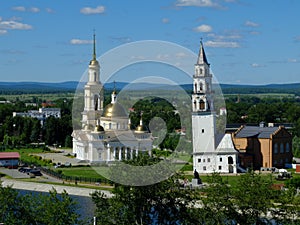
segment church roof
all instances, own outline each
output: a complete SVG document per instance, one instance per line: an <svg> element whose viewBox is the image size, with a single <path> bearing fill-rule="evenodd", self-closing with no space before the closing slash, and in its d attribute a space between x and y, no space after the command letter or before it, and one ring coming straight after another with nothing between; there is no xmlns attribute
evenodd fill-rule
<svg viewBox="0 0 300 225"><path fill-rule="evenodd" d="M232 139L231 134L225 134L222 138L216 150L218 151L216 152L223 153L237 153L237 151L235 149Z"/></svg>
<svg viewBox="0 0 300 225"><path fill-rule="evenodd" d="M198 56L197 64L204 64L204 63L208 65L210 64L208 63L207 59L203 45L202 40L200 42L200 47L199 51Z"/></svg>
<svg viewBox="0 0 300 225"><path fill-rule="evenodd" d="M261 138L270 138L272 134L273 134L281 127L268 127L250 126L243 126L235 133L235 137L240 138L254 137Z"/></svg>

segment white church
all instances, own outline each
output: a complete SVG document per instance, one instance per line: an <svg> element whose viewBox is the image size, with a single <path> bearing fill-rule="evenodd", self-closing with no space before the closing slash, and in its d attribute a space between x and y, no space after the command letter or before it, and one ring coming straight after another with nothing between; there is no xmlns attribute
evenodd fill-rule
<svg viewBox="0 0 300 225"><path fill-rule="evenodd" d="M100 80L100 65L96 58L96 51L95 36L94 34L93 57L89 64L88 71L88 80L84 87L84 108L82 112L82 128L79 130L73 130L72 136L73 138L73 154L75 154L78 159L87 161L91 163L108 163L125 159L131 159L139 154L139 152L146 152L151 154L152 146L152 136L149 130L143 124L142 118L140 119L140 123L134 131L130 129L131 125L127 110L122 107L117 101L117 94L115 90L111 93L111 103L104 108L103 103L104 98L103 91L104 90Z"/></svg>
<svg viewBox="0 0 300 225"><path fill-rule="evenodd" d="M215 113L213 96L214 92L212 89L212 75L210 72L210 65L207 60L202 41L200 43L200 48L193 78L192 110L192 127L193 149L193 168L199 173L211 173L215 172L226 173L237 173L237 156L238 152L235 150L232 139L230 134L223 134L220 136L216 131L216 113Z"/></svg>

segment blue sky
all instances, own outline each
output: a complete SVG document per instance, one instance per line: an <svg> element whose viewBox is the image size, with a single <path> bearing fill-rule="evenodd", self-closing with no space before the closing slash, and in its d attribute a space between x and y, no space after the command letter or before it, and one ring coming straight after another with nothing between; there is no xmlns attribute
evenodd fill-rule
<svg viewBox="0 0 300 225"><path fill-rule="evenodd" d="M299 15L300 1L296 0L161 0L146 1L142 0L101 0L75 0L71 1L63 0L0 0L0 81L28 81L57 82L75 80L80 80L91 58L92 50L91 42L94 28L96 30L97 50L97 57L112 49L127 43L145 40L160 40L175 43L197 54L199 47L199 42L202 37L208 59L211 64L212 71L220 83L247 84L291 83L300 82L300 20ZM168 57L161 48L161 56Z"/></svg>

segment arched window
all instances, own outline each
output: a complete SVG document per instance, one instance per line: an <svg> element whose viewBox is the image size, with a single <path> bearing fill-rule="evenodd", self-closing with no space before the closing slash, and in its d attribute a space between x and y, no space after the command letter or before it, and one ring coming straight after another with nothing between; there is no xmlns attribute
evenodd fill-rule
<svg viewBox="0 0 300 225"><path fill-rule="evenodd" d="M230 155L228 158L228 164L233 164L233 159Z"/></svg>
<svg viewBox="0 0 300 225"><path fill-rule="evenodd" d="M98 97L96 94L94 97L94 109L97 110L98 110Z"/></svg>
<svg viewBox="0 0 300 225"><path fill-rule="evenodd" d="M204 84L200 83L200 91L203 91L203 85Z"/></svg>
<svg viewBox="0 0 300 225"><path fill-rule="evenodd" d="M202 100L200 100L199 104L200 110L204 110L205 108L205 102Z"/></svg>
<svg viewBox="0 0 300 225"><path fill-rule="evenodd" d="M194 91L195 93L198 92L197 89L197 84L195 82L194 87Z"/></svg>
<svg viewBox="0 0 300 225"><path fill-rule="evenodd" d="M96 76L97 78L97 73L95 71L94 73L94 81L98 80L97 79Z"/></svg>
<svg viewBox="0 0 300 225"><path fill-rule="evenodd" d="M194 102L194 109L198 108L197 107L197 104L195 100Z"/></svg>
<svg viewBox="0 0 300 225"><path fill-rule="evenodd" d="M203 72L203 69L200 69L200 74L204 73Z"/></svg>
<svg viewBox="0 0 300 225"><path fill-rule="evenodd" d="M109 129L112 129L112 125L113 124L109 123Z"/></svg>

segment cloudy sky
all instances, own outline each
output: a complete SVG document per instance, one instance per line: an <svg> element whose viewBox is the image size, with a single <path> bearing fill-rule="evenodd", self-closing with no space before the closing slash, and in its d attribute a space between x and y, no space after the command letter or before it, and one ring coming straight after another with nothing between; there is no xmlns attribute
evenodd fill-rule
<svg viewBox="0 0 300 225"><path fill-rule="evenodd" d="M75 0L71 1L63 0L0 0L0 81L44 81L49 82L78 81L86 69L92 54L92 44L93 30L95 30L97 43L97 56L101 56L110 50L127 43L145 40L160 40L177 44L197 54L199 47L200 38L202 38L212 71L220 83L249 84L288 83L300 82L300 20L299 15L300 1L296 0L153 0ZM164 48L156 57L173 57ZM102 68L107 66L100 61ZM185 54L179 51L175 55Z"/></svg>

